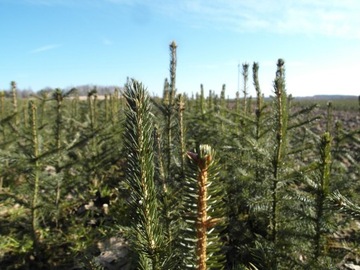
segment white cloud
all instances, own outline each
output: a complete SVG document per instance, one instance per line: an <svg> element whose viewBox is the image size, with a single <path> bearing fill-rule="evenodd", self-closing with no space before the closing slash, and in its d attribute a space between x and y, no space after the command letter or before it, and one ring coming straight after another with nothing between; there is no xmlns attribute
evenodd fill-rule
<svg viewBox="0 0 360 270"><path fill-rule="evenodd" d="M90 1L82 0L26 0L28 3L46 5L80 5L99 4L103 3L131 6L136 9L140 6L145 7L154 12L173 19L180 20L185 23L202 27L222 28L245 32L263 31L275 33L291 34L321 35L325 36L360 39L360 1L356 0L279 0L259 0L255 1L243 0L181 0L177 1L161 0L94 0Z"/></svg>
<svg viewBox="0 0 360 270"><path fill-rule="evenodd" d="M336 0L300 0L296 1L286 0L280 0L276 1L268 0L259 0L255 1L241 0L188 0L176 1L154 0L150 2L143 0L138 0L134 3L145 5L149 8L164 15L181 20L186 23L188 21L194 24L194 19L203 27L211 27L224 28L242 32L253 31L262 31L289 34L302 34L331 36L349 38L360 38L360 15L360 1L352 0L334 1ZM129 0L105 0L117 3L124 4L128 4Z"/></svg>
<svg viewBox="0 0 360 270"><path fill-rule="evenodd" d="M322 63L314 63L307 65L307 69L298 69L294 68L294 70L289 69L287 80L288 89L297 95L306 95L310 96L314 94L334 94L355 95L359 95L359 86L350 78L357 78L357 72L360 68L360 63L359 63L353 59L344 59L333 64L331 61Z"/></svg>
<svg viewBox="0 0 360 270"><path fill-rule="evenodd" d="M34 54L36 53L40 53L45 51L49 51L50 50L55 49L62 46L61 44L49 44L51 45L46 45L35 49L30 52L30 53Z"/></svg>

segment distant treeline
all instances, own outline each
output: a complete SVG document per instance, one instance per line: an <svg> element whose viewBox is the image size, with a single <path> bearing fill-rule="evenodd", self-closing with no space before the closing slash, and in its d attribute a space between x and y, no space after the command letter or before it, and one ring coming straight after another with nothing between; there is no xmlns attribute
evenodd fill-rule
<svg viewBox="0 0 360 270"><path fill-rule="evenodd" d="M328 100L345 99L355 99L359 97L355 95L314 95L314 96L296 97L298 99L303 99L320 100Z"/></svg>
<svg viewBox="0 0 360 270"><path fill-rule="evenodd" d="M97 94L99 95L112 94L116 88L118 89L122 89L122 87L116 86L101 86L88 84L86 85L82 85L74 87L67 87L64 91L68 91L74 88L78 91L75 92L80 96L84 96L88 95L89 92L96 90ZM33 91L32 89L17 89L17 94L19 98L27 98L33 95L41 94L43 92L51 92L55 90L57 88L46 87L41 90L37 91ZM3 90L5 97L11 97L12 93L10 87L9 90Z"/></svg>

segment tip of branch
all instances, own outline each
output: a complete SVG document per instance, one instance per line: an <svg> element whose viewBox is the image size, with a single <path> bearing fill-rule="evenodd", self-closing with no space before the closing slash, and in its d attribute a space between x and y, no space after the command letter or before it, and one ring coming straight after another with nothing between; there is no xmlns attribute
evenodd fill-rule
<svg viewBox="0 0 360 270"><path fill-rule="evenodd" d="M171 48L176 48L177 46L176 42L174 41L172 41L170 45Z"/></svg>

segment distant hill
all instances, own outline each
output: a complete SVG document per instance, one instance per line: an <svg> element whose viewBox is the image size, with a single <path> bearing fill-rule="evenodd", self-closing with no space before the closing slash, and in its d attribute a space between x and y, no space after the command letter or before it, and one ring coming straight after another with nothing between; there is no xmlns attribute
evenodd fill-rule
<svg viewBox="0 0 360 270"><path fill-rule="evenodd" d="M296 97L296 99L303 99L320 100L333 100L350 99L358 99L358 96L354 95L314 95L314 96Z"/></svg>

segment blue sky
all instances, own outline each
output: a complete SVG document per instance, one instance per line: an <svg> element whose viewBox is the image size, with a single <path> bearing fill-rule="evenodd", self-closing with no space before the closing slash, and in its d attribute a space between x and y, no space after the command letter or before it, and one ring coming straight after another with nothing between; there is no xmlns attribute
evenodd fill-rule
<svg viewBox="0 0 360 270"><path fill-rule="evenodd" d="M178 92L195 93L203 83L206 93L210 88L220 94L221 86L226 83L227 95L233 97L238 89L238 64L258 62L260 66L259 76L262 92L266 95L272 95L277 58L284 58L286 67L287 91L295 96L304 96L318 94L337 94L360 95L360 0L256 0L62 0L0 0L0 89L9 90L11 80L16 81L19 88L37 90L47 87L65 88L84 84L107 85L123 85L128 76L140 80L147 86L150 93L161 95L164 79L169 76L169 44L174 40L178 43L177 84ZM249 94L255 94L250 77Z"/></svg>

